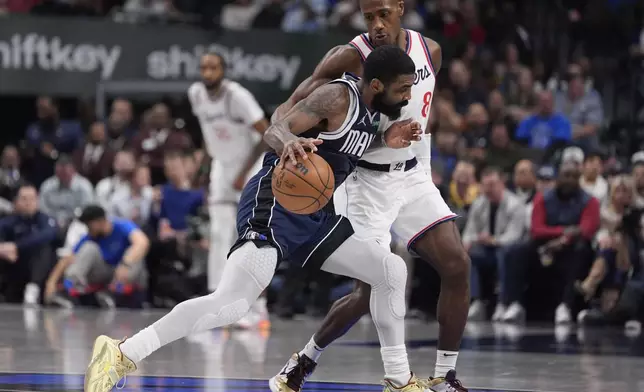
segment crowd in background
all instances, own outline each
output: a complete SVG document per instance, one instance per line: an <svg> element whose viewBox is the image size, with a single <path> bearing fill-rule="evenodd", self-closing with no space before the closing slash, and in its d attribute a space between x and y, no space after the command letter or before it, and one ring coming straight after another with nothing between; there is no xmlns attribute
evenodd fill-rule
<svg viewBox="0 0 644 392"><path fill-rule="evenodd" d="M566 42L566 49L547 57L549 35L540 34L528 17L532 6L516 1L439 0L435 1L406 1L405 27L440 32L445 56L429 118L432 137L432 176L451 208L462 217L457 222L472 261L470 320L521 322L527 319L554 319L556 323L636 323L644 317L644 276L640 254L644 248L644 227L640 212L644 207L644 152L637 136L625 144L617 125L624 116L611 98L609 67L638 59L644 52L642 5L630 0L562 1L555 5L566 32L553 46ZM2 295L8 300L36 303L53 290L49 273L58 259L72 252L69 237L80 207L99 204L108 216L130 220L151 239L146 265L149 275L144 302L164 307L203 291L203 254L208 251L207 219L201 211L207 196L204 190L209 164L201 149L197 131L184 128L187 118L176 108L158 102L139 114L128 99L114 99L108 119L61 119L54 101L48 97L39 97L35 122L26 129L22 145L4 147L0 161L0 210L8 216L0 220ZM360 31L366 30L355 1L307 0L242 0L219 2L151 0L103 1L0 1L8 11L76 15L108 15L120 21L188 19L187 15L201 13L225 29L278 28L290 32L315 32L329 28ZM333 299L350 290L350 282L325 274L313 277L287 265L273 282L273 310L286 318L305 311L324 313ZM644 118L644 90L634 85L629 119ZM415 273L411 291L424 293L422 270ZM411 304L425 312L432 312L428 294ZM633 23L621 23L620 29L612 29L627 9ZM628 67L628 74L644 74L643 66ZM609 61L614 52L623 54L614 64ZM47 286L41 294L32 284ZM63 284L54 291L66 292Z"/></svg>

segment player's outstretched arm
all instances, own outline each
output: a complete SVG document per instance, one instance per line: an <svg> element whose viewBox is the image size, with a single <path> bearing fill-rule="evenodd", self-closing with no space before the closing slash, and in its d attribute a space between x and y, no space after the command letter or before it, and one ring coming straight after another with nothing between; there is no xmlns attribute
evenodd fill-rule
<svg viewBox="0 0 644 392"><path fill-rule="evenodd" d="M333 48L323 57L310 77L302 81L286 102L278 107L271 118L273 124L281 119L299 102L310 95L317 89L330 81L341 77L343 73L350 72L361 75L362 65L360 57L356 49L348 45L341 45Z"/></svg>
<svg viewBox="0 0 644 392"><path fill-rule="evenodd" d="M421 138L422 130L419 123L410 119L394 122L385 131L379 131L378 135L369 147L370 149L373 148L386 147L396 149L409 147L413 141L419 141Z"/></svg>
<svg viewBox="0 0 644 392"><path fill-rule="evenodd" d="M316 145L323 143L318 139L297 138L298 135L319 125L332 129L339 127L347 113L349 105L349 92L345 86L338 84L329 84L318 88L310 95L298 103L280 120L271 125L264 134L264 141L277 152L282 154L282 163L285 159L289 159L296 165L298 156L307 159L306 149L317 151Z"/></svg>

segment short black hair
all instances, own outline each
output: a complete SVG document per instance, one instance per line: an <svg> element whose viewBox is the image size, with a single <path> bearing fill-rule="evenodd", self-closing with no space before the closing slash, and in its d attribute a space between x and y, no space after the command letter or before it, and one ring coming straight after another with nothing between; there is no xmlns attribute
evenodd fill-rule
<svg viewBox="0 0 644 392"><path fill-rule="evenodd" d="M487 166L482 170L481 174L481 178L491 175L496 175L500 177L501 178L503 178L503 172L499 167L493 166Z"/></svg>
<svg viewBox="0 0 644 392"><path fill-rule="evenodd" d="M94 221L106 218L106 212L101 206L97 205L87 205L82 211L78 219L78 220L86 225Z"/></svg>
<svg viewBox="0 0 644 392"><path fill-rule="evenodd" d="M603 161L603 155L600 151L592 150L585 153L584 162L586 162L592 159L597 158L598 158Z"/></svg>
<svg viewBox="0 0 644 392"><path fill-rule="evenodd" d="M392 45L385 45L376 48L371 52L365 61L363 69L363 75L365 80L369 82L375 78L386 84L393 82L398 76L415 74L415 65L412 59L400 47Z"/></svg>
<svg viewBox="0 0 644 392"><path fill-rule="evenodd" d="M35 190L38 195L38 189L34 184L27 182L20 182L18 186L12 193L12 200L16 200L21 190L27 188L31 188Z"/></svg>
<svg viewBox="0 0 644 392"><path fill-rule="evenodd" d="M72 157L66 154L61 154L56 161L56 165L73 165L73 162Z"/></svg>
<svg viewBox="0 0 644 392"><path fill-rule="evenodd" d="M227 67L227 63L225 57L221 54L217 52L213 51L209 51L204 54L203 57L209 56L213 56L218 58L219 59L223 69L225 70Z"/></svg>

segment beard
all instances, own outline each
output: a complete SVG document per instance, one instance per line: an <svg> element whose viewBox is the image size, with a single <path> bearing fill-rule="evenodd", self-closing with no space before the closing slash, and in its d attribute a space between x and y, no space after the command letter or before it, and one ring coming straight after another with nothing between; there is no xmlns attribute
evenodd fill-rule
<svg viewBox="0 0 644 392"><path fill-rule="evenodd" d="M387 116L392 120L395 120L401 117L402 108L408 104L407 100L394 104L390 104L385 102L385 96L384 92L375 95L372 100L372 105L373 109Z"/></svg>
<svg viewBox="0 0 644 392"><path fill-rule="evenodd" d="M203 79L202 82L208 91L211 91L216 90L220 87L222 80L223 79L215 80L216 81L211 80L207 80Z"/></svg>

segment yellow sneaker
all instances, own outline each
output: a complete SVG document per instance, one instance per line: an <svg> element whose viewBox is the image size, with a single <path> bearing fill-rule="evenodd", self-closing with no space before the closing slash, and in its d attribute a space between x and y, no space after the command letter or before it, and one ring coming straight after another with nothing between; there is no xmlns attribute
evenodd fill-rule
<svg viewBox="0 0 644 392"><path fill-rule="evenodd" d="M412 373L412 376L408 384L402 387L397 387L387 379L383 380L384 387L383 392L423 392L425 389L416 377Z"/></svg>
<svg viewBox="0 0 644 392"><path fill-rule="evenodd" d="M109 392L123 378L128 374L136 371L136 365L122 353L119 347L121 341L102 335L95 340L92 354L92 358L85 373L84 388L84 392Z"/></svg>

